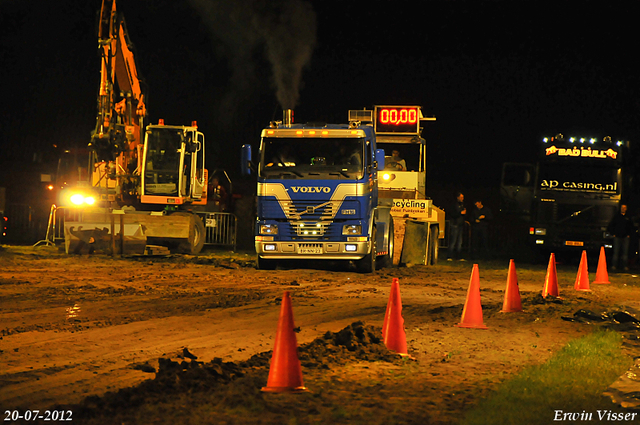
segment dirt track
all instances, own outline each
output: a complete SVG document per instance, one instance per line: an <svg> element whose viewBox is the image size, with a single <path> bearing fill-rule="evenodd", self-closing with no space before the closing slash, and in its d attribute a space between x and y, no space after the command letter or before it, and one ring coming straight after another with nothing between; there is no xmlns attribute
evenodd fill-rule
<svg viewBox="0 0 640 425"><path fill-rule="evenodd" d="M500 313L504 297L508 260L480 264L482 307L487 330L463 329L455 326L460 320L469 284L471 263L442 263L435 267L417 267L383 270L374 275L362 275L349 271L321 268L255 271L253 257L243 254L209 253L196 257L145 257L121 259L102 256L65 256L51 248L5 248L0 251L0 335L0 408L45 410L53 405L82 403L86 397L133 387L154 378L161 358L184 362L184 347L204 364L218 358L223 362L240 362L272 350L283 291L291 291L299 346L358 321L381 328L393 276L400 279L404 319L409 351L416 361L368 361L361 359L328 360L319 367L303 361L304 384L324 402L302 416L330 417L336 422L350 419L356 410L364 422L387 423L392 419L402 423L451 423L501 381L526 366L543 362L568 340L591 331L590 326L560 319L581 309L606 310L624 305L639 308L638 279L632 274L610 275L612 285L592 285L593 292L574 292L576 265L558 266L561 302L544 301L540 295L547 267L518 266L519 287L525 312ZM280 423L283 414L268 413L282 400L259 395L267 410L259 415L262 423ZM240 416L230 422L251 423L250 417ZM335 413L349 404L346 414ZM593 281L595 266L590 268Z"/></svg>

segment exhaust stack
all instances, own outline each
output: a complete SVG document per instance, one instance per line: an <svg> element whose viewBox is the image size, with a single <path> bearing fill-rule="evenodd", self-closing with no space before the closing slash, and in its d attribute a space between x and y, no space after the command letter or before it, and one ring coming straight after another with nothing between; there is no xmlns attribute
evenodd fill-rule
<svg viewBox="0 0 640 425"><path fill-rule="evenodd" d="M294 113L292 109L286 109L284 110L283 111L283 124L285 127L289 127L293 124L294 118Z"/></svg>

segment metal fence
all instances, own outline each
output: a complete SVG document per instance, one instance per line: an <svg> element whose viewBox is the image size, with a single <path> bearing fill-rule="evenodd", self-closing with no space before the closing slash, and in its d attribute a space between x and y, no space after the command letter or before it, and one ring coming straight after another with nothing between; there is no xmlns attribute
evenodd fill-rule
<svg viewBox="0 0 640 425"><path fill-rule="evenodd" d="M52 205L50 210L45 239L38 241L34 246L42 245L42 244L55 246L58 243L62 243L65 239L64 229L65 217L67 217L75 221L79 220L81 212L77 209L57 206Z"/></svg>
<svg viewBox="0 0 640 425"><path fill-rule="evenodd" d="M238 221L236 216L232 213L218 212L208 212L210 213L199 214L202 218L205 225L206 236L205 243L207 245L232 246L234 251L236 250L237 240L237 225Z"/></svg>

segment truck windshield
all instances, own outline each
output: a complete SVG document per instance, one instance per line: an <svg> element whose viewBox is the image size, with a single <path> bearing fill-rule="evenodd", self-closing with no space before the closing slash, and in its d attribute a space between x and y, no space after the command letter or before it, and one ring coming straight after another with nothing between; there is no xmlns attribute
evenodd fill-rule
<svg viewBox="0 0 640 425"><path fill-rule="evenodd" d="M620 169L616 167L596 166L591 167L580 166L577 164L569 164L561 162L541 165L539 187L542 193L548 191L572 193L595 194L614 196L620 194L621 190L621 176Z"/></svg>
<svg viewBox="0 0 640 425"><path fill-rule="evenodd" d="M363 177L364 139L360 138L263 138L262 143L259 173L261 177L295 179L299 178L312 179L359 179Z"/></svg>
<svg viewBox="0 0 640 425"><path fill-rule="evenodd" d="M182 150L182 131L169 129L163 130L157 129L153 129L147 132L146 149L146 157L144 175L144 190L146 194L152 195L177 196L178 192L180 159Z"/></svg>

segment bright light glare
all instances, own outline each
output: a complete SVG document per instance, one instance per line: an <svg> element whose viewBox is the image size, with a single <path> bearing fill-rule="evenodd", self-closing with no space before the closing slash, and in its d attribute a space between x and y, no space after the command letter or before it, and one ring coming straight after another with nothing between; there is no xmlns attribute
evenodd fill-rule
<svg viewBox="0 0 640 425"><path fill-rule="evenodd" d="M72 203L75 205L82 205L84 201L84 196L80 194L75 194L70 197L71 204Z"/></svg>

